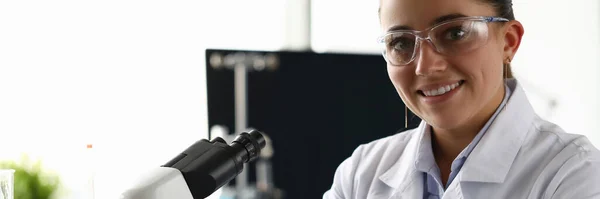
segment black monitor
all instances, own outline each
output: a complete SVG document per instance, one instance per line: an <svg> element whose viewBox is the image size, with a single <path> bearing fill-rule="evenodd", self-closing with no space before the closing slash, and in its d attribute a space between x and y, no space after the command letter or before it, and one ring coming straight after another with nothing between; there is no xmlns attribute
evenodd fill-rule
<svg viewBox="0 0 600 199"><path fill-rule="evenodd" d="M247 73L247 126L266 133L271 138L275 153L272 159L274 183L279 188L283 189L287 199L321 198L323 193L330 188L336 168L345 159L349 157L355 148L362 144L397 133L405 128L405 107L388 76L384 59L381 55L301 52L271 52L209 49L206 52L206 66L209 128L215 125L222 125L235 130L234 91L234 73L231 60L243 60L241 56L258 58L254 61L246 59ZM415 128L421 120L408 112L408 128Z"/></svg>

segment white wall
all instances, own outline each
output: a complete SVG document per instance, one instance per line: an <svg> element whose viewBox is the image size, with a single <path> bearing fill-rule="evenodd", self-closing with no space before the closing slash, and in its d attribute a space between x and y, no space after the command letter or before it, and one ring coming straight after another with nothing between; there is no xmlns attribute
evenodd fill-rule
<svg viewBox="0 0 600 199"><path fill-rule="evenodd" d="M572 0L568 1L552 0L515 1L515 16L525 25L525 33L521 47L513 63L516 76L525 83L526 88L531 98L537 100L533 104L539 112L544 113L542 116L558 124L568 132L586 135L595 145L600 147L600 95L600 57L600 2L595 0ZM551 112L546 109L545 100L538 100L546 95L556 98L558 103L556 109Z"/></svg>
<svg viewBox="0 0 600 199"><path fill-rule="evenodd" d="M229 48L275 50L279 48L284 38L282 25L283 3L277 0L244 1L240 0L198 1L160 1L124 0L92 1L59 0L55 1L0 1L0 159L17 159L22 152L44 160L44 164L62 174L66 184L72 192L62 198L81 198L81 183L87 176L83 153L87 144L92 143L94 147L97 177L96 182L96 198L115 198L110 196L132 176L143 170L163 164L197 140L207 137L207 125L204 53L205 48Z"/></svg>
<svg viewBox="0 0 600 199"><path fill-rule="evenodd" d="M312 35L312 46L314 51L319 52L339 52L358 53L381 54L380 48L375 41L381 33L377 11L378 7L378 0L328 0L326 1L312 1Z"/></svg>
<svg viewBox="0 0 600 199"><path fill-rule="evenodd" d="M587 135L595 145L600 147L600 79L600 12L600 2L596 0L513 0L516 18L523 23L525 28L525 33L521 47L513 62L513 71L524 86L537 112L543 117L562 126L567 132ZM317 52L360 52L372 54L380 54L375 39L380 33L377 14L378 1L334 0L313 2L313 46ZM549 108L549 99L556 99L558 105L553 109ZM345 9L340 9L342 4Z"/></svg>

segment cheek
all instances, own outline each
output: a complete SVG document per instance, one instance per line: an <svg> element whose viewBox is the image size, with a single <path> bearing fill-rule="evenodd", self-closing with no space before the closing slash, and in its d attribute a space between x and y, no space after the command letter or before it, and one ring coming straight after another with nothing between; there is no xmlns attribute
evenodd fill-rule
<svg viewBox="0 0 600 199"><path fill-rule="evenodd" d="M401 71L399 71L397 67L389 66L388 64L387 69L388 75L391 81L396 85L397 81L398 81L402 78L400 78L401 74L400 75Z"/></svg>
<svg viewBox="0 0 600 199"><path fill-rule="evenodd" d="M388 66L387 68L388 74L390 78L391 81L401 97L405 100L407 99L407 95L410 89L410 85L413 78L412 77L410 71L409 66L400 67L392 66Z"/></svg>
<svg viewBox="0 0 600 199"><path fill-rule="evenodd" d="M478 84L491 81L499 81L502 77L502 59L498 56L502 54L497 52L492 48L483 48L463 56L457 57L454 59L453 64L457 71L458 72L465 76L466 79Z"/></svg>
<svg viewBox="0 0 600 199"><path fill-rule="evenodd" d="M502 58L498 55L502 55L494 52L491 48L490 50L478 56L479 60L476 61L477 65L471 66L478 69L477 74L482 82L494 82L496 81L501 82L502 76L503 74L502 70L503 66L502 63Z"/></svg>

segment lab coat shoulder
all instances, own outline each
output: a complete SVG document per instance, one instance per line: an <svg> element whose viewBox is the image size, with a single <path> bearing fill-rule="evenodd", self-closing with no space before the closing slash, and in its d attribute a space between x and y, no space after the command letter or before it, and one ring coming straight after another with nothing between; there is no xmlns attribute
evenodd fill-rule
<svg viewBox="0 0 600 199"><path fill-rule="evenodd" d="M380 188L387 186L381 181L377 179L392 167L402 156L409 141L416 138L418 134L416 129L411 129L358 146L349 158L345 159L338 167L335 173L332 187L324 194L323 198L330 199L369 198L378 195L389 195L393 188L385 189Z"/></svg>
<svg viewBox="0 0 600 199"><path fill-rule="evenodd" d="M548 191L555 191L552 193L548 193L553 199L566 198L576 198L581 199L586 198L600 198L600 154L596 151L588 151L583 148L579 148L581 149L567 160L555 175Z"/></svg>
<svg viewBox="0 0 600 199"><path fill-rule="evenodd" d="M550 122L544 120L538 117L535 123L536 140L550 140L554 142L552 145L544 145L550 147L545 151L557 151L548 165L554 165L557 171L553 173L544 194L546 198L600 198L600 152L589 140L586 136L567 133L558 126Z"/></svg>
<svg viewBox="0 0 600 199"><path fill-rule="evenodd" d="M529 192L529 198L600 198L600 152L585 136L581 135L568 133L558 126L541 118L536 115L529 132L514 163L512 171L504 184L506 186L512 186L511 190L519 192Z"/></svg>

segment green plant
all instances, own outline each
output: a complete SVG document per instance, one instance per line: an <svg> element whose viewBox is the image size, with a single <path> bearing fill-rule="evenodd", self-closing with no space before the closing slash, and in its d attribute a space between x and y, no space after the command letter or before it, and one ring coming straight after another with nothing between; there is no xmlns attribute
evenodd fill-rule
<svg viewBox="0 0 600 199"><path fill-rule="evenodd" d="M54 193L59 190L60 182L58 176L47 171L42 166L41 161L32 162L27 156L23 156L20 162L10 161L0 162L0 168L9 169L15 169L14 178L14 199L51 199Z"/></svg>

